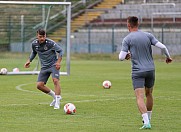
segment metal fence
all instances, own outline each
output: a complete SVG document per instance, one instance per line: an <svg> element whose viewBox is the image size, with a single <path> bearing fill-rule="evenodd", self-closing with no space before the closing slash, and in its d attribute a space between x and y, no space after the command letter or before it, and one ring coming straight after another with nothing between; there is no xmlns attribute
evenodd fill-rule
<svg viewBox="0 0 181 132"><path fill-rule="evenodd" d="M78 31L80 32L74 33L72 34L71 43L71 52L76 53L113 53L118 52L120 51L123 38L128 34L129 34L128 30L126 28L126 24L123 28L123 26L116 25L118 26L112 25L114 26L105 28L107 27L102 28L98 27L90 26L81 30ZM147 28L141 27L140 28L141 30L149 32L153 34L158 40L166 45L170 51L172 55L181 55L181 26L175 26L174 23L172 24L164 24L160 25L160 27L153 28L153 31ZM160 49L154 49L153 52L155 54L161 54L161 53Z"/></svg>
<svg viewBox="0 0 181 132"><path fill-rule="evenodd" d="M141 30L153 33L158 40L164 43L170 49L172 54L180 55L181 53L181 18L181 3L175 4L176 3L166 4L161 4L155 5L151 4L145 5L142 0L142 4L124 4L117 5L114 9L103 9L101 10L103 13L94 20L89 22L85 19L86 26L83 26L76 31L71 33L71 53L114 53L120 51L122 41L125 36L129 33L126 27L126 18L130 15L137 15L140 19L140 28ZM46 23L43 13L46 8L45 16L47 16L49 7L44 7L40 6L31 8L34 13L35 19L34 23L29 24L28 21L30 21L28 16L22 15L16 16L12 14L21 10L21 14L26 14L28 7L22 8L18 10L14 10L13 8L0 8L0 14L2 19L0 19L0 27L6 27L5 29L1 28L0 36L1 40L0 45L0 50L8 50L13 53L13 49L20 52L25 51L29 52L30 48L29 43L25 40L25 36L31 33L29 26L33 26L34 27L40 23ZM51 17L57 14L57 10L52 8L50 14ZM50 28L56 24L56 20L59 21L57 18L52 24L49 20L48 28ZM95 12L99 10L91 9L86 9L84 13L93 11ZM2 13L9 10L10 14L5 16ZM160 54L160 51L154 49L154 54ZM62 39L60 43L62 44L66 44L66 40ZM31 35L35 36L34 28ZM14 45L9 46L13 41ZM22 25L27 28L22 28L21 24ZM2 20L6 20L4 24ZM125 3L129 1L125 0ZM63 6L61 10L63 12ZM27 45L23 46L22 44Z"/></svg>

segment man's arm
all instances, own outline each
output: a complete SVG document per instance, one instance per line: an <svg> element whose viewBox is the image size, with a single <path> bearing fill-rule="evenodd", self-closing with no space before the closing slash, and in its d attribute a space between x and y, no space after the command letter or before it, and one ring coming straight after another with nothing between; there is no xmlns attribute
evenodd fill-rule
<svg viewBox="0 0 181 132"><path fill-rule="evenodd" d="M59 56L62 57L63 55L63 49L60 47L61 46L55 43L54 44L54 49L58 54L59 52Z"/></svg>
<svg viewBox="0 0 181 132"><path fill-rule="evenodd" d="M172 58L171 58L169 53L168 50L165 45L160 42L158 42L154 45L157 47L161 49L162 49L163 52L166 56L166 63L171 63L172 62Z"/></svg>
<svg viewBox="0 0 181 132"><path fill-rule="evenodd" d="M57 70L59 70L61 67L62 56L59 56L58 54L58 59L55 65Z"/></svg>
<svg viewBox="0 0 181 132"><path fill-rule="evenodd" d="M61 67L61 63L63 54L63 50L59 45L55 43L54 46L55 51L58 53L57 57L58 55L58 59L55 65L57 70L59 70Z"/></svg>
<svg viewBox="0 0 181 132"><path fill-rule="evenodd" d="M24 65L25 68L29 68L30 66L30 64L35 57L37 53L38 52L32 51L29 58L25 64Z"/></svg>
<svg viewBox="0 0 181 132"><path fill-rule="evenodd" d="M125 58L126 60L130 59L131 56L130 53L124 52L126 51L121 51L119 54L119 60L123 61Z"/></svg>
<svg viewBox="0 0 181 132"><path fill-rule="evenodd" d="M37 52L33 51L32 51L29 58L30 62L32 62L32 61L36 56Z"/></svg>

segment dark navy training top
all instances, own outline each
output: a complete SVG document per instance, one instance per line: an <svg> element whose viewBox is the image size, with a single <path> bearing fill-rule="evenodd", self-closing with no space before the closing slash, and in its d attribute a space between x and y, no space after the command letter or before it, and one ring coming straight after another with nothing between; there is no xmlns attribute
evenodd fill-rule
<svg viewBox="0 0 181 132"><path fill-rule="evenodd" d="M29 58L30 58L30 62L34 59L37 53L38 53L39 58L41 63L41 68L44 69L52 67L56 62L58 58L57 56L57 52L61 58L63 54L63 51L61 47L56 43L53 40L46 38L44 43L39 43L38 39L37 39L32 42L32 51Z"/></svg>

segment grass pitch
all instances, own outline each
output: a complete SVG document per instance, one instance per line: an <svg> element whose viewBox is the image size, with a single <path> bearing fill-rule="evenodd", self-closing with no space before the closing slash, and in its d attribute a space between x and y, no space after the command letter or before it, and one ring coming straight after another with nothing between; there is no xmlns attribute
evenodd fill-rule
<svg viewBox="0 0 181 132"><path fill-rule="evenodd" d="M131 70L131 66L130 61L121 62L117 60L105 60L107 59L97 60L73 59L71 62L71 76L61 76L62 96L63 97L60 110L55 110L48 105L52 101L51 97L42 93L36 89L36 83L37 75L18 75L0 76L0 115L0 130L3 132L52 132L56 131L69 132L124 132L150 131L148 130L138 130L142 125L141 116L137 108L134 93L132 87L130 74ZM155 62L156 68L156 79L154 91L154 106L151 124L152 124L151 132L180 132L181 128L180 124L181 114L181 92L180 88L181 84L181 62L174 62L168 65L157 58ZM76 107L77 111L75 115L65 115L63 111L63 106L69 102L74 103ZM113 83L111 89L102 89L102 82L105 80L109 80ZM25 61L23 58L22 61L15 61L17 67L21 69ZM7 65L7 68L13 65L7 60L3 61L3 65ZM47 85L53 89L52 79L50 78Z"/></svg>

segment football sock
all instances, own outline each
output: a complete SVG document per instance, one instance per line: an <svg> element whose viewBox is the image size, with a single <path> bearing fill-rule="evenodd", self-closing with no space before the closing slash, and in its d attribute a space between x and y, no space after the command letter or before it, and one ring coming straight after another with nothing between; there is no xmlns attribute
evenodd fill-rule
<svg viewBox="0 0 181 132"><path fill-rule="evenodd" d="M150 120L151 120L152 111L147 111L149 121Z"/></svg>
<svg viewBox="0 0 181 132"><path fill-rule="evenodd" d="M57 103L58 102L63 98L59 95L55 95L55 99Z"/></svg>
<svg viewBox="0 0 181 132"><path fill-rule="evenodd" d="M55 99L55 92L51 90L50 91L49 93L46 93L51 96Z"/></svg>
<svg viewBox="0 0 181 132"><path fill-rule="evenodd" d="M147 113L144 113L143 115L142 113L142 117L144 121L144 124L149 124L148 114Z"/></svg>
<svg viewBox="0 0 181 132"><path fill-rule="evenodd" d="M54 109L60 109L60 100L62 99L60 95L55 95L55 102Z"/></svg>

